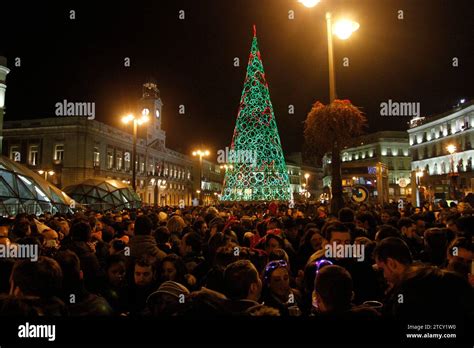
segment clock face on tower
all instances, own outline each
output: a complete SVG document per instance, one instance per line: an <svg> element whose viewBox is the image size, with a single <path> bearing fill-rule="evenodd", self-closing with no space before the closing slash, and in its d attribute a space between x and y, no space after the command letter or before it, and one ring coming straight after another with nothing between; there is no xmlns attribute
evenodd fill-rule
<svg viewBox="0 0 474 348"><path fill-rule="evenodd" d="M160 117L160 113L159 109L156 109L155 114L156 112L156 118L159 118Z"/></svg>

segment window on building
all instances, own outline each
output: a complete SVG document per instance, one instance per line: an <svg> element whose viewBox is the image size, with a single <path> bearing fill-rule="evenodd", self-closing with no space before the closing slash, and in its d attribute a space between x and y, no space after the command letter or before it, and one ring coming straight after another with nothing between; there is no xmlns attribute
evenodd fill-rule
<svg viewBox="0 0 474 348"><path fill-rule="evenodd" d="M386 154L388 156L392 156L392 149L391 148L387 148L386 151L387 151Z"/></svg>
<svg viewBox="0 0 474 348"><path fill-rule="evenodd" d="M19 162L21 161L21 154L19 148L19 146L11 146L10 149L10 158L12 161Z"/></svg>
<svg viewBox="0 0 474 348"><path fill-rule="evenodd" d="M118 170L122 170L123 168L123 156L121 152L117 152L116 157L116 169Z"/></svg>
<svg viewBox="0 0 474 348"><path fill-rule="evenodd" d="M108 150L107 153L107 169L112 169L114 164L114 159L113 152L112 150Z"/></svg>
<svg viewBox="0 0 474 348"><path fill-rule="evenodd" d="M389 196L394 196L395 195L395 191L394 188L390 187L389 190Z"/></svg>
<svg viewBox="0 0 474 348"><path fill-rule="evenodd" d="M64 144L57 144L55 145L54 156L54 160L60 162L62 162L64 159Z"/></svg>
<svg viewBox="0 0 474 348"><path fill-rule="evenodd" d="M442 162L441 165L441 174L447 174L446 170L446 166L445 162Z"/></svg>
<svg viewBox="0 0 474 348"><path fill-rule="evenodd" d="M145 171L145 159L141 156L137 156L137 166L138 170L140 173L144 173Z"/></svg>
<svg viewBox="0 0 474 348"><path fill-rule="evenodd" d="M130 152L125 152L124 155L124 168L127 172L128 171L131 169L131 156Z"/></svg>
<svg viewBox="0 0 474 348"><path fill-rule="evenodd" d="M95 167L99 167L100 165L100 154L99 149L98 147L94 147L93 160L93 166Z"/></svg>
<svg viewBox="0 0 474 348"><path fill-rule="evenodd" d="M29 164L33 166L37 166L39 163L38 164L39 158L39 147L36 145L32 145L31 147L30 145L29 158Z"/></svg>
<svg viewBox="0 0 474 348"><path fill-rule="evenodd" d="M405 170L404 160L403 159L399 160L399 162L398 169L401 170Z"/></svg>
<svg viewBox="0 0 474 348"><path fill-rule="evenodd" d="M390 158L387 163L388 167L388 169L394 170L392 169L394 169L393 166L393 162Z"/></svg>
<svg viewBox="0 0 474 348"><path fill-rule="evenodd" d="M406 189L404 188L400 188L400 195L406 195Z"/></svg>

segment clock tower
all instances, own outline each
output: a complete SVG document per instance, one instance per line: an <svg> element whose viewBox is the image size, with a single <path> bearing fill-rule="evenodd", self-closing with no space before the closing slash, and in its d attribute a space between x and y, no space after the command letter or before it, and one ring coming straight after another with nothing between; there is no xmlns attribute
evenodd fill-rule
<svg viewBox="0 0 474 348"><path fill-rule="evenodd" d="M163 104L160 97L160 93L156 83L153 80L143 84L142 97L139 102L139 111L141 115L145 115L149 117L146 129L146 140L148 145L153 143L153 147L159 149L163 149L165 145L165 132L161 129L162 109Z"/></svg>

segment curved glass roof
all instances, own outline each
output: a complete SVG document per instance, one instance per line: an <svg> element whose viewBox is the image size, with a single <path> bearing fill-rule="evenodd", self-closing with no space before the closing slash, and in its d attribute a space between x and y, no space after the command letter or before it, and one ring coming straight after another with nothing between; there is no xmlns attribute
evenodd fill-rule
<svg viewBox="0 0 474 348"><path fill-rule="evenodd" d="M88 179L78 184L69 186L64 189L65 192L75 200L84 206L96 210L120 209L127 208L136 208L141 207L141 200L137 193L129 186L118 180L103 178L95 178L91 179Z"/></svg>
<svg viewBox="0 0 474 348"><path fill-rule="evenodd" d="M55 212L65 213L71 211L70 207L73 203L72 199L66 194L33 171L22 165L4 156L0 156L0 215L6 216L20 213L39 214L46 212L57 213Z"/></svg>

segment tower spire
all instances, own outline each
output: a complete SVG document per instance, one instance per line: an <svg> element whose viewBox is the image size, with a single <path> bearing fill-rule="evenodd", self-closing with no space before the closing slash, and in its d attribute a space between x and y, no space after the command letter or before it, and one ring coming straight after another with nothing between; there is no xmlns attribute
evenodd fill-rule
<svg viewBox="0 0 474 348"><path fill-rule="evenodd" d="M256 26L257 25L253 24L253 36L256 37Z"/></svg>

